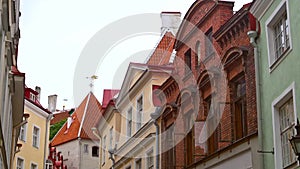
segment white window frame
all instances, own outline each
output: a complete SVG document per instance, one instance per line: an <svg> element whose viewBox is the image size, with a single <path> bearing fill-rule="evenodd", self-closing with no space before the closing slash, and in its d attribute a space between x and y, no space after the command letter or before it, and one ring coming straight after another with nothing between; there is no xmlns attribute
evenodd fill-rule
<svg viewBox="0 0 300 169"><path fill-rule="evenodd" d="M268 57L270 72L277 66L278 66L281 61L285 58L292 49L292 42L290 24L289 5L288 0L282 0L279 5L278 5L274 11L267 20L265 24L266 36L267 43ZM284 51L282 55L280 55L276 60L275 56L276 54L274 32L274 28L273 28L285 12L286 12L287 17L288 29L289 47Z"/></svg>
<svg viewBox="0 0 300 169"><path fill-rule="evenodd" d="M35 165L36 167L36 169L38 169L38 164L34 162L31 162L30 165L30 169L32 169L32 165Z"/></svg>
<svg viewBox="0 0 300 169"><path fill-rule="evenodd" d="M113 149L113 127L111 127L109 131L109 149Z"/></svg>
<svg viewBox="0 0 300 169"><path fill-rule="evenodd" d="M272 117L273 133L274 145L275 169L281 169L283 168L282 155L281 138L281 134L280 125L277 124L280 124L279 109L279 108L291 98L293 98L294 118L294 122L296 125L297 118L296 103L295 86L295 82L293 82L289 87L282 92L272 103Z"/></svg>
<svg viewBox="0 0 300 169"><path fill-rule="evenodd" d="M45 165L45 169L53 169L53 164L51 160L47 159ZM51 167L50 168L50 166L51 166Z"/></svg>
<svg viewBox="0 0 300 169"><path fill-rule="evenodd" d="M135 167L133 168L137 169L137 162L140 161L141 163L140 162L141 166L141 169L143 167L142 164L142 158L137 158L135 161L135 166L134 164Z"/></svg>
<svg viewBox="0 0 300 169"><path fill-rule="evenodd" d="M144 99L143 95L139 95L141 96L137 97L136 104L136 112L137 110L136 116L137 114L136 119L136 131L138 131L143 125L143 121L144 105ZM142 100L141 111L139 109L138 105L139 105L138 103L140 99Z"/></svg>
<svg viewBox="0 0 300 169"><path fill-rule="evenodd" d="M153 164L152 168L156 167L155 166L155 163L154 158L155 160L154 156L155 158L154 154L154 150L152 146L146 153L146 165L145 163L146 169L149 169L150 165L149 167L149 159L147 158L152 158Z"/></svg>
<svg viewBox="0 0 300 169"><path fill-rule="evenodd" d="M127 108L126 117L126 135L128 140L132 135L133 119L132 120L133 115L132 111L133 113L133 110L131 106L128 110ZM129 117L130 115L130 119Z"/></svg>
<svg viewBox="0 0 300 169"><path fill-rule="evenodd" d="M16 169L20 169L24 169L25 159L20 157L17 157L16 164ZM18 161L21 160L22 160L23 163L22 164L21 168L18 166Z"/></svg>
<svg viewBox="0 0 300 169"><path fill-rule="evenodd" d="M26 140L27 136L27 123L23 125L20 127L19 141L20 140L24 142L26 142L27 138ZM23 138L21 137L22 129L24 133L23 137L25 138Z"/></svg>
<svg viewBox="0 0 300 169"><path fill-rule="evenodd" d="M40 127L39 127L35 125L33 126L32 135L32 146L36 148L39 148L40 144L40 135L41 131ZM34 145L34 139L35 135L34 134L34 129L37 128L38 130L37 140L36 143L38 145Z"/></svg>
<svg viewBox="0 0 300 169"><path fill-rule="evenodd" d="M106 152L106 135L105 135L102 140L102 165L104 165L105 163L106 158L105 160L106 156L105 158Z"/></svg>

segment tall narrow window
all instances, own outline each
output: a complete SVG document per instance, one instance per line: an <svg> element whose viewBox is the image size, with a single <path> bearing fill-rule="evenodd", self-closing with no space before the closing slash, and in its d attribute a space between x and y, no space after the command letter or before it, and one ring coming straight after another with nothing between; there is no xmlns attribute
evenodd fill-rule
<svg viewBox="0 0 300 169"><path fill-rule="evenodd" d="M136 159L135 165L135 169L142 169L142 159L138 159L137 161Z"/></svg>
<svg viewBox="0 0 300 169"><path fill-rule="evenodd" d="M165 163L166 161L166 166L165 164L166 169L174 169L175 165L175 152L174 135L174 124L172 125L166 129L166 144L167 148L166 157Z"/></svg>
<svg viewBox="0 0 300 169"><path fill-rule="evenodd" d="M148 152L147 155L147 169L153 169L154 167L154 161L153 154L153 150L152 150Z"/></svg>
<svg viewBox="0 0 300 169"><path fill-rule="evenodd" d="M99 147L97 146L93 146L92 149L92 157L99 157Z"/></svg>
<svg viewBox="0 0 300 169"><path fill-rule="evenodd" d="M17 165L16 169L24 169L24 160L20 158L17 158Z"/></svg>
<svg viewBox="0 0 300 169"><path fill-rule="evenodd" d="M33 136L32 145L37 148L39 147L40 132L40 129L38 127L34 126L33 131Z"/></svg>
<svg viewBox="0 0 300 169"><path fill-rule="evenodd" d="M132 131L132 108L130 108L127 113L127 136L128 138L131 137Z"/></svg>
<svg viewBox="0 0 300 169"><path fill-rule="evenodd" d="M214 52L213 46L212 42L213 44L213 31L211 27L205 34L206 35L205 40L205 56L207 57L211 56Z"/></svg>
<svg viewBox="0 0 300 169"><path fill-rule="evenodd" d="M287 15L285 12L280 18L278 21L274 26L275 48L275 58L276 60L288 49L290 45L289 44L289 27L287 19Z"/></svg>
<svg viewBox="0 0 300 169"><path fill-rule="evenodd" d="M88 144L84 144L84 153L88 154Z"/></svg>
<svg viewBox="0 0 300 169"><path fill-rule="evenodd" d="M106 136L104 136L102 142L102 164L106 163L105 162L105 160L106 156L105 158L106 150Z"/></svg>
<svg viewBox="0 0 300 169"><path fill-rule="evenodd" d="M111 128L109 132L109 149L113 149L113 128Z"/></svg>
<svg viewBox="0 0 300 169"><path fill-rule="evenodd" d="M289 1L285 0L282 0L279 4L277 8L273 12L267 20L266 22L267 46L269 61L269 65L271 69L275 63L287 53L287 51L292 50L292 43L291 39L289 17L287 8Z"/></svg>
<svg viewBox="0 0 300 169"><path fill-rule="evenodd" d="M21 126L20 130L19 139L23 141L26 141L26 133L27 125L25 124Z"/></svg>
<svg viewBox="0 0 300 169"><path fill-rule="evenodd" d="M247 122L246 103L246 88L245 77L243 76L234 81L234 104L234 112L235 126L235 130L236 140L246 136L247 134Z"/></svg>
<svg viewBox="0 0 300 169"><path fill-rule="evenodd" d="M196 55L196 59L198 63L196 63L196 65L200 65L201 61L201 54L200 41L198 41L196 42L195 51Z"/></svg>
<svg viewBox="0 0 300 169"><path fill-rule="evenodd" d="M142 121L143 106L143 97L141 96L137 101L137 120L136 125L138 131L141 127Z"/></svg>
<svg viewBox="0 0 300 169"><path fill-rule="evenodd" d="M189 74L187 73L191 72L192 63L191 54L191 49L189 49L185 54L185 59L184 57L185 65L185 74Z"/></svg>
<svg viewBox="0 0 300 169"><path fill-rule="evenodd" d="M280 128L281 143L282 151L282 158L283 168L287 167L295 161L295 156L293 151L290 145L289 140L294 134L294 128L295 122L294 115L293 102L293 98L291 98L279 108Z"/></svg>

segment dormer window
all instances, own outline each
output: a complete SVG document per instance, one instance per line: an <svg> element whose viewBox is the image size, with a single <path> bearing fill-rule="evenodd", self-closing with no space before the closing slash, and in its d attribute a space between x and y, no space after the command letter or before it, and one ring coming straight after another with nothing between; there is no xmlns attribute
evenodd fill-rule
<svg viewBox="0 0 300 169"><path fill-rule="evenodd" d="M36 99L36 95L32 93L30 93L30 100L34 101L35 103Z"/></svg>

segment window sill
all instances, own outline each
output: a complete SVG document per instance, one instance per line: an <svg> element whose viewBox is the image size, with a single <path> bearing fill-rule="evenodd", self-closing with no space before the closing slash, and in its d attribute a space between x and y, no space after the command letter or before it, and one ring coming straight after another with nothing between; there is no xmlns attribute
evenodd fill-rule
<svg viewBox="0 0 300 169"><path fill-rule="evenodd" d="M280 64L289 54L292 50L292 48L290 47L285 51L284 51L282 55L275 61L273 61L275 62L271 64L269 68L269 72L272 73Z"/></svg>

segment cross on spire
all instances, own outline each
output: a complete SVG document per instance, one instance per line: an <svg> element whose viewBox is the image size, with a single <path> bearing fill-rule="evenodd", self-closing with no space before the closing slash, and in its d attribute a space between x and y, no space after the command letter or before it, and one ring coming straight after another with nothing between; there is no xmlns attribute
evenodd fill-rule
<svg viewBox="0 0 300 169"><path fill-rule="evenodd" d="M98 79L98 76L94 75L90 76L92 77L87 77L85 78L90 79L90 85L89 83L90 89L91 93L93 91L94 83L95 80Z"/></svg>

